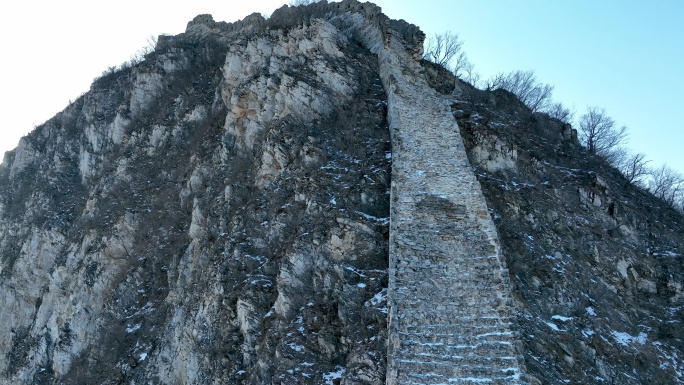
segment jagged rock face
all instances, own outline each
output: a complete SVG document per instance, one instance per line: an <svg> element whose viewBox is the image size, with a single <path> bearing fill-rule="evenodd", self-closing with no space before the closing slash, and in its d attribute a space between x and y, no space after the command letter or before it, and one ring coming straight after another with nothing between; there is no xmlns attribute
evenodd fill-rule
<svg viewBox="0 0 684 385"><path fill-rule="evenodd" d="M317 19L285 29L263 29L252 34L186 35L168 39L140 65L105 76L94 83L91 91L23 140L17 150L6 156L1 169L0 253L2 257L0 291L0 383L194 383L331 383L344 377L344 383L383 383L385 374L386 306L385 301L391 148L385 116L385 94L377 72L377 58L326 20Z"/></svg>

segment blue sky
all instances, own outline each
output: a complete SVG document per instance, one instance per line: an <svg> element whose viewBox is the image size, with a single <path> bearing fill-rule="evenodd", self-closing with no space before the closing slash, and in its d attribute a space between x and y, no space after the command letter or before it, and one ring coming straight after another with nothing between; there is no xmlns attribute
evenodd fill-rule
<svg viewBox="0 0 684 385"><path fill-rule="evenodd" d="M464 49L481 74L486 78L498 73L514 70L534 70L541 81L554 85L554 98L575 110L578 117L590 106L600 106L620 125L629 127L629 146L634 152L644 152L654 165L664 163L684 173L684 123L677 117L684 107L684 1L588 1L584 0L558 1L519 0L515 1L424 1L378 0L386 14L394 18L403 18L421 27L428 36L447 30L456 31L465 42Z"/></svg>
<svg viewBox="0 0 684 385"><path fill-rule="evenodd" d="M483 77L514 70L534 70L541 81L555 86L554 98L575 109L578 117L589 105L602 107L619 124L628 126L630 135L629 147L634 151L645 153L655 166L664 163L684 173L684 128L677 114L684 109L684 1L621 1L459 0L377 0L387 16L406 20L421 27L428 36L448 30L458 33L465 42L464 49ZM151 0L142 1L122 0L104 7L100 2L68 0L59 1L28 1L4 2L0 7L0 39L5 53L0 63L0 155L15 146L20 136L55 114L88 89L93 79L109 66L120 64L145 43L148 36L163 33L177 34L183 31L187 22L199 13L212 13L216 20L235 21L252 12L270 13L285 0L243 1L197 0L170 5L167 1Z"/></svg>

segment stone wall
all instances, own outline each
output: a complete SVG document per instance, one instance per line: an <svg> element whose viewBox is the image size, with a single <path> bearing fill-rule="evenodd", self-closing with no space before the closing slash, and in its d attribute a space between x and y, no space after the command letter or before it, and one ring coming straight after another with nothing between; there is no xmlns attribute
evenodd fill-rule
<svg viewBox="0 0 684 385"><path fill-rule="evenodd" d="M379 51L380 73L388 95L388 118L391 132L393 157L390 238L388 370L386 384L431 384L462 383L517 384L524 383L522 361L517 350L518 339L513 328L513 307L508 273L499 244L497 233L478 183L469 163L457 125L447 106L426 83L414 58L416 50L409 48L396 31L388 30L384 48Z"/></svg>

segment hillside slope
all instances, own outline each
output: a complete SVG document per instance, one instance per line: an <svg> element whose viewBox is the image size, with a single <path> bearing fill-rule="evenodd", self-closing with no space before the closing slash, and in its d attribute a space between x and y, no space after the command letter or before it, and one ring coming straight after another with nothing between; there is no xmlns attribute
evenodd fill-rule
<svg viewBox="0 0 684 385"><path fill-rule="evenodd" d="M580 146L571 127L540 113L534 114L507 91L483 92L455 80L456 86L445 97L450 103L501 238L519 311L519 331L523 341L527 370L543 383L562 383L671 384L684 382L684 367L682 362L684 307L682 286L684 261L684 217L662 201L628 183L618 171ZM453 84L451 76L427 64L434 85Z"/></svg>

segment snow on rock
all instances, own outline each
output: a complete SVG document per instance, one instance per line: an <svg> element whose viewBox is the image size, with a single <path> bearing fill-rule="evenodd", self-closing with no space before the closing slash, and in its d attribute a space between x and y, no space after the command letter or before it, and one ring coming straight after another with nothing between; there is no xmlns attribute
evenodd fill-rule
<svg viewBox="0 0 684 385"><path fill-rule="evenodd" d="M611 333L616 342L624 346L628 346L633 343L637 343L641 345L645 344L647 340L647 335L641 331L637 336L633 336L627 333L623 332L619 332L612 330Z"/></svg>

